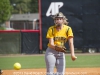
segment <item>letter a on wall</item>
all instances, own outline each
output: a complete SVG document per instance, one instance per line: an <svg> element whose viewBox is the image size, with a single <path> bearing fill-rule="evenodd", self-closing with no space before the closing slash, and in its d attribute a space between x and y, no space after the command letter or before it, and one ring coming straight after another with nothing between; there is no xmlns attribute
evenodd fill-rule
<svg viewBox="0 0 100 75"><path fill-rule="evenodd" d="M63 2L51 2L51 3L46 13L46 15L47 17L51 15L54 15L59 12L59 9L63 6Z"/></svg>

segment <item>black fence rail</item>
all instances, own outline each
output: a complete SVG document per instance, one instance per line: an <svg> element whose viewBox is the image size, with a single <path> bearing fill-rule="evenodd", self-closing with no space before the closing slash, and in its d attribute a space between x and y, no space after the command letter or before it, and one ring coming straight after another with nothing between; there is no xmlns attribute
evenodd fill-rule
<svg viewBox="0 0 100 75"><path fill-rule="evenodd" d="M0 54L23 54L21 53L28 54L36 54L40 53L39 44L39 30L30 30L32 31L28 30L27 31L23 30L22 31L20 30L15 30L13 31L0 31Z"/></svg>

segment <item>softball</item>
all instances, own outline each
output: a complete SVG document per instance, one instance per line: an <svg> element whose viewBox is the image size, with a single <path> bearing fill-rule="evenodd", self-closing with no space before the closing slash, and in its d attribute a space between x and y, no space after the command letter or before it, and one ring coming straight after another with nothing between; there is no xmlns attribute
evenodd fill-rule
<svg viewBox="0 0 100 75"><path fill-rule="evenodd" d="M20 70L21 68L21 64L17 62L14 64L14 69L16 70Z"/></svg>

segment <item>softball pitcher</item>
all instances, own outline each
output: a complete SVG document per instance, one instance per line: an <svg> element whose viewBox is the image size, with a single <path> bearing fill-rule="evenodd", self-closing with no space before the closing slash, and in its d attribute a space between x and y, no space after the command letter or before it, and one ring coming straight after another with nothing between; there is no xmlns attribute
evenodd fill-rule
<svg viewBox="0 0 100 75"><path fill-rule="evenodd" d="M73 61L77 58L75 55L74 51L73 38L73 34L72 30L70 26L67 26L68 22L66 20L68 19L62 14L64 13L59 12L61 13L58 13L53 17L55 25L50 27L49 27L46 37L49 41L48 46L47 50L46 48L45 59L47 71L47 75L54 75L54 67L56 67L57 71L56 75L64 75L66 62L65 59L65 51L66 49L64 45L67 41L68 40L70 48L71 53L71 57Z"/></svg>

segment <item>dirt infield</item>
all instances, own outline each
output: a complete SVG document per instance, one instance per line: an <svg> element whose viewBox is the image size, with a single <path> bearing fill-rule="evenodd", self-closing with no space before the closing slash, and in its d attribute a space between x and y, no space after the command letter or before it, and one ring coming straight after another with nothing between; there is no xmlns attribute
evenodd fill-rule
<svg viewBox="0 0 100 75"><path fill-rule="evenodd" d="M23 69L19 70L3 70L3 74L1 75L46 75L46 69ZM100 68L67 68L65 74L66 75L100 75ZM55 70L54 70L55 72L57 71Z"/></svg>

